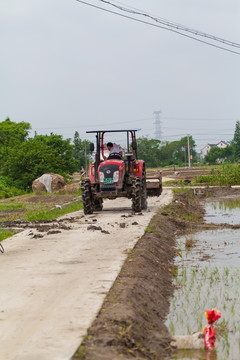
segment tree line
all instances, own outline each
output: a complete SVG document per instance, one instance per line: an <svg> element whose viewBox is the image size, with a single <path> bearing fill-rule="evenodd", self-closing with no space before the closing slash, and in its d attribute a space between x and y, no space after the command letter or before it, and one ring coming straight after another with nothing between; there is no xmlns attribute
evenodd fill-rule
<svg viewBox="0 0 240 360"><path fill-rule="evenodd" d="M159 167L163 167L171 165L184 166L188 166L188 157L191 156L191 163L198 162L197 152L195 151L196 146L195 142L192 136L185 136L179 140L171 142L162 142L159 140L153 139L149 139L145 137L142 137L137 140L137 146L138 158L144 160L147 167L153 167L151 168Z"/></svg>
<svg viewBox="0 0 240 360"><path fill-rule="evenodd" d="M75 132L73 139L63 139L62 135L52 133L49 135L38 135L36 132L33 137L29 136L31 125L27 122L23 122L15 123L8 118L4 121L0 122L0 177L4 177L4 185L7 179L13 185L20 189L26 190L31 188L32 181L41 176L42 174L51 172L60 174L66 178L75 172L80 171L81 167L85 167L85 163L93 159L89 149L89 141L80 138L79 133ZM195 150L196 146L195 142L192 136L186 136L177 141L169 142L162 142L158 140L145 137L140 137L137 141L137 147L138 158L144 160L147 166L152 168L173 165L180 166L184 166L188 165L188 151L190 150L192 164L198 162L197 154ZM216 158L223 158L228 161L240 161L240 124L238 120L236 127L232 145L224 149L212 148L205 160L211 163L216 162Z"/></svg>
<svg viewBox="0 0 240 360"><path fill-rule="evenodd" d="M233 140L232 139L231 144L224 148L219 148L215 146L212 147L207 155L205 156L204 161L205 163L212 164L227 162L231 163L238 162L240 161L240 121L237 121L236 123Z"/></svg>

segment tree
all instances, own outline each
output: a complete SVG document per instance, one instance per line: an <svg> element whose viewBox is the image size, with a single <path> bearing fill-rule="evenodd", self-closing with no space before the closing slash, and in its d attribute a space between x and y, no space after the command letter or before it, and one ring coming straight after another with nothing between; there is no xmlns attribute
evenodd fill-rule
<svg viewBox="0 0 240 360"><path fill-rule="evenodd" d="M26 141L28 135L31 128L31 124L24 122L19 122L21 123L12 122L8 117L5 121L1 122L0 123L0 141L1 145L8 146L13 143L16 142L21 142Z"/></svg>
<svg viewBox="0 0 240 360"><path fill-rule="evenodd" d="M31 130L31 126L29 123L25 122L16 123L11 121L8 117L5 121L1 122L0 123L0 169L1 169L5 161L8 156L9 149L19 146L22 142L26 141L29 133L30 128Z"/></svg>
<svg viewBox="0 0 240 360"><path fill-rule="evenodd" d="M145 137L138 139L138 158L144 160L147 167L154 167L171 165L175 164L181 166L186 165L187 159L188 137L186 136L177 141L161 143L160 140L152 139L148 139ZM192 136L189 136L189 141L192 157L193 155L193 161L197 161L197 154L195 150L196 145L194 140L193 140Z"/></svg>
<svg viewBox="0 0 240 360"><path fill-rule="evenodd" d="M209 164L213 164L225 162L231 162L233 159L233 148L232 146L228 146L225 148L219 148L215 146L210 149L209 153L205 156L204 161L205 162Z"/></svg>
<svg viewBox="0 0 240 360"><path fill-rule="evenodd" d="M181 166L186 165L187 165L188 159L188 137L186 136L179 140L171 142L165 142L162 146L160 152L160 158L161 166L173 165L173 164ZM189 136L189 142L190 152L192 156L192 160L193 162L197 160L197 154L195 150L196 145L194 140L193 140L192 136Z"/></svg>
<svg viewBox="0 0 240 360"><path fill-rule="evenodd" d="M73 152L73 156L78 162L78 168L80 171L81 167L84 167L85 169L85 149L86 147L87 157L87 162L89 162L91 157L90 151L89 148L89 143L91 143L87 140L81 140L79 136L79 133L76 131L74 135L73 144L73 148L74 148Z"/></svg>
<svg viewBox="0 0 240 360"><path fill-rule="evenodd" d="M73 157L73 145L70 144L70 139L63 140L61 135L49 134L51 135L37 135L33 138L28 139L28 141L23 142L17 147L13 147L9 150L9 154L2 168L2 174L8 176L15 181L18 186L24 188L30 188L33 180L47 172L53 172L65 176L78 170L77 162Z"/></svg>
<svg viewBox="0 0 240 360"><path fill-rule="evenodd" d="M234 156L235 161L240 161L240 121L237 121L236 124L235 128L234 137L232 143L233 148Z"/></svg>
<svg viewBox="0 0 240 360"><path fill-rule="evenodd" d="M146 164L147 167L156 167L160 165L160 147L161 143L159 140L153 139L149 139L145 137L142 137L137 140L137 150L138 158L144 160Z"/></svg>

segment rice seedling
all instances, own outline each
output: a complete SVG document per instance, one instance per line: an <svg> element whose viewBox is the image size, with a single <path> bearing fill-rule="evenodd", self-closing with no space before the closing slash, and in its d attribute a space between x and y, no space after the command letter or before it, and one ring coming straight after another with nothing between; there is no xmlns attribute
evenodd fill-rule
<svg viewBox="0 0 240 360"><path fill-rule="evenodd" d="M224 262L216 265L213 259L210 264L203 261L197 269L191 261L191 251L194 251L195 246L188 251L183 249L182 258L178 263L178 272L176 272L175 283L181 283L181 288L175 292L174 301L174 312L172 306L169 313L172 313L171 320L174 324L174 328L175 334L183 335L191 333L195 331L201 331L206 324L206 319L204 314L205 310L213 307L221 309L222 314L221 321L216 326L216 330L218 338L216 347L218 354L218 359L235 359L240 358L240 346L237 345L240 338L240 286L240 270L230 266ZM190 260L185 261L188 255Z"/></svg>
<svg viewBox="0 0 240 360"><path fill-rule="evenodd" d="M169 325L169 328L172 335L176 334L175 333L175 327L173 322L171 321Z"/></svg>

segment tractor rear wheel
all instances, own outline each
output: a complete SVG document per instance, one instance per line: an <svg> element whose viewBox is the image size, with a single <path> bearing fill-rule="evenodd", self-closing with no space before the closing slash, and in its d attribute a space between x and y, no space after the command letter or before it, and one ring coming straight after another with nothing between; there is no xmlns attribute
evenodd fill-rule
<svg viewBox="0 0 240 360"><path fill-rule="evenodd" d="M141 212L142 192L142 187L141 180L139 177L135 177L133 180L132 185L132 210L135 212Z"/></svg>
<svg viewBox="0 0 240 360"><path fill-rule="evenodd" d="M141 207L143 210L147 210L147 194L146 177L146 173L144 168L142 175L142 185L141 202Z"/></svg>
<svg viewBox="0 0 240 360"><path fill-rule="evenodd" d="M89 179L83 179L81 182L82 198L83 206L83 210L85 215L92 214L93 212L92 196L91 191L91 183Z"/></svg>

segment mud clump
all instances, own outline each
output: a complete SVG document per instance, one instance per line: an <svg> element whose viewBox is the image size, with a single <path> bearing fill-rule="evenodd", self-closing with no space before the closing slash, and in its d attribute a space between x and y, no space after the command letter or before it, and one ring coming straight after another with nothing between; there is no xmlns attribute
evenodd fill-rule
<svg viewBox="0 0 240 360"><path fill-rule="evenodd" d="M87 228L88 231L92 231L90 230L95 231L100 230L101 231L102 230L101 226L91 225L90 224Z"/></svg>

